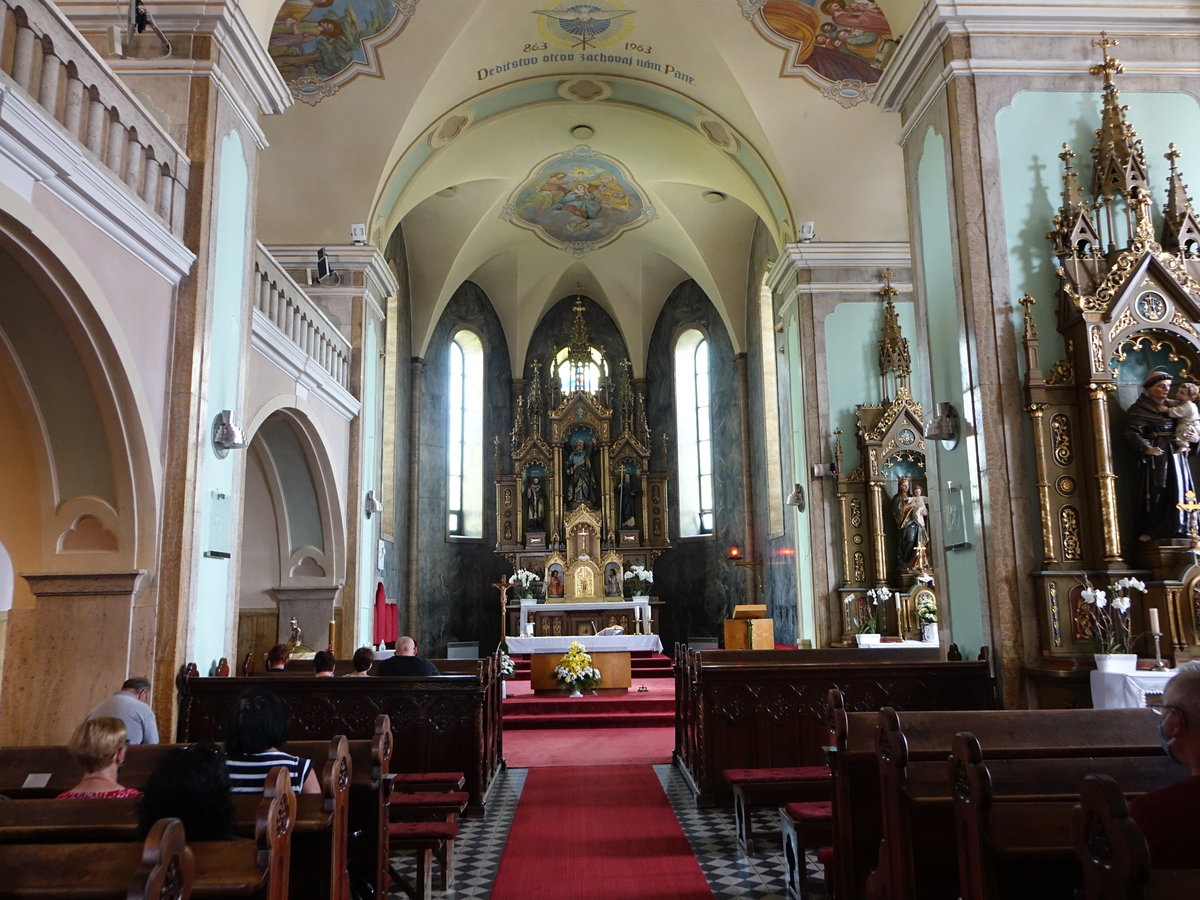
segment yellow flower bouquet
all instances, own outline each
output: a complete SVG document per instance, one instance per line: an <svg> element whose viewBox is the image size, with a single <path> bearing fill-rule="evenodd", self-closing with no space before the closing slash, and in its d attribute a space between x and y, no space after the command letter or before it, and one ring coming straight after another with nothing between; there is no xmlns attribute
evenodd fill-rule
<svg viewBox="0 0 1200 900"><path fill-rule="evenodd" d="M600 672L592 666L592 659L581 643L573 640L568 651L561 658L558 665L553 672L556 682L560 687L573 689L573 696L585 690L592 690L601 680Z"/></svg>

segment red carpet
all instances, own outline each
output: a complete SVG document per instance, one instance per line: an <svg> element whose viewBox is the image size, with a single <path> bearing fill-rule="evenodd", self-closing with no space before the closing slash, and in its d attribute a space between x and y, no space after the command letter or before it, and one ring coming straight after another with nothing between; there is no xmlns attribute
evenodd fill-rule
<svg viewBox="0 0 1200 900"><path fill-rule="evenodd" d="M598 769L588 767L531 769L528 773L491 896L495 900L565 897L604 900L637 900L641 898L712 898L712 894L658 780L649 766L623 766Z"/></svg>
<svg viewBox="0 0 1200 900"><path fill-rule="evenodd" d="M640 764L645 765L670 763L674 743L674 726L663 727L605 728L559 728L509 731L506 726L504 737L504 757L509 768L531 768L549 766L576 766L585 758L591 766L606 766Z"/></svg>

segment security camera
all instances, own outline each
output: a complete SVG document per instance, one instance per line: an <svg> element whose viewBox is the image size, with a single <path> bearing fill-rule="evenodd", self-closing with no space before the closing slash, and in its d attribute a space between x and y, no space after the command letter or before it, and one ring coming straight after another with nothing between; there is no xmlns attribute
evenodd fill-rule
<svg viewBox="0 0 1200 900"><path fill-rule="evenodd" d="M351 242L357 245L364 245L367 241L367 235L366 224L352 224L350 228Z"/></svg>

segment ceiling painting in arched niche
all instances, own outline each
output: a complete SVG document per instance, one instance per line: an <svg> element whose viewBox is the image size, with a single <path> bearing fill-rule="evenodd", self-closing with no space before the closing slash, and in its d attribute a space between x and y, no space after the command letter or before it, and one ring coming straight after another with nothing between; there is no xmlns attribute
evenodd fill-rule
<svg viewBox="0 0 1200 900"><path fill-rule="evenodd" d="M316 104L359 75L382 76L377 50L401 32L414 13L419 0L286 0L277 13L268 46L268 51L295 98L310 105Z"/></svg>
<svg viewBox="0 0 1200 900"><path fill-rule="evenodd" d="M614 241L624 232L637 227L655 217L655 210L645 201L645 193L620 162L586 146L579 146L541 161L510 197L501 214L504 219L533 232L546 242L577 257Z"/></svg>
<svg viewBox="0 0 1200 900"><path fill-rule="evenodd" d="M877 3L863 0L739 0L743 13L766 40L785 51L780 76L802 77L819 89L824 96L848 108L871 98L889 53L895 47L891 27Z"/></svg>
<svg viewBox="0 0 1200 900"><path fill-rule="evenodd" d="M582 3L577 0L559 0L540 9L533 10L533 14L538 17L538 27L541 35L548 43L583 52L604 48L630 37L635 10L626 8L619 2Z"/></svg>

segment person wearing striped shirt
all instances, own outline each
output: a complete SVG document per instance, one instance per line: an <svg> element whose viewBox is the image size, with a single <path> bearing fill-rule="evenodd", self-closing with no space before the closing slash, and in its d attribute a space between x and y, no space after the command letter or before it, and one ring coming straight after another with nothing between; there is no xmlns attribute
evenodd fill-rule
<svg viewBox="0 0 1200 900"><path fill-rule="evenodd" d="M224 739L231 790L235 793L261 793L267 775L272 767L283 766L289 770L293 790L304 793L321 793L321 788L310 759L290 755L283 750L290 721L286 708L277 695L263 687L255 686L244 690L227 712L224 723Z"/></svg>

